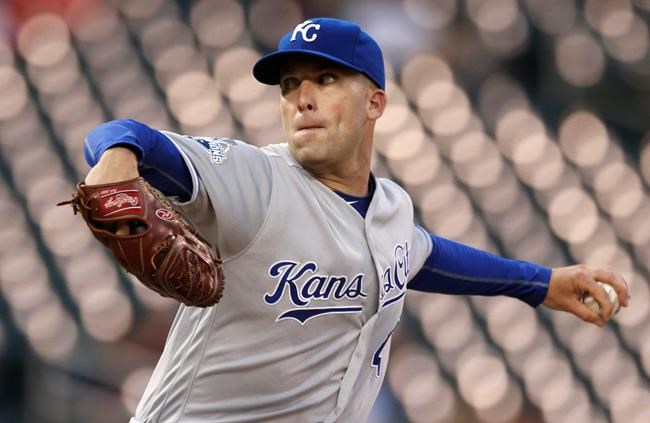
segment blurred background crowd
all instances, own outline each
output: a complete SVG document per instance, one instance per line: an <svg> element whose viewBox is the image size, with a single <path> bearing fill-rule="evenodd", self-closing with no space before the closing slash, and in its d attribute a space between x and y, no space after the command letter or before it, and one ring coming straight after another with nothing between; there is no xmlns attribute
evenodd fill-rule
<svg viewBox="0 0 650 423"><path fill-rule="evenodd" d="M148 291L122 273L70 209L53 205L69 197L74 184L89 171L82 154L84 135L97 124L115 118L136 118L154 127L187 134L238 138L259 146L282 141L277 88L260 85L251 76L251 66L260 55L273 48L281 35L310 16L329 16L356 20L383 45L388 72L388 109L377 125L375 174L394 178L412 194L420 223L434 233L500 254L553 266L582 262L613 266L624 274L631 285L632 305L601 330L571 316L532 308L512 299L409 294L404 317L393 342L389 373L370 422L607 422L644 423L650 421L650 41L650 0L196 0L0 0L0 422L126 422L133 412L164 343L176 306Z"/></svg>

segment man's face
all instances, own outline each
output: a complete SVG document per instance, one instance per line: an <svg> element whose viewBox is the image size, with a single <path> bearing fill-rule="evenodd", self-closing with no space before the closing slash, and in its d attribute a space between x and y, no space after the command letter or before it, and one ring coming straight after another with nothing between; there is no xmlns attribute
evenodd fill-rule
<svg viewBox="0 0 650 423"><path fill-rule="evenodd" d="M371 94L375 89L371 82L361 74L347 68L322 59L297 55L287 63L281 72L280 87L282 92L281 107L283 126L291 151L301 165L307 169L322 172L335 169L359 156L359 149L369 129L368 103Z"/></svg>

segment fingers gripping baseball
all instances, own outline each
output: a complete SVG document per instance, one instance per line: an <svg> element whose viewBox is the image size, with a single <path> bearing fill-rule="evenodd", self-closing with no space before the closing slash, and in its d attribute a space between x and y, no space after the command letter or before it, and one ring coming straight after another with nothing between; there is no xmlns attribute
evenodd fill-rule
<svg viewBox="0 0 650 423"><path fill-rule="evenodd" d="M598 282L613 286L620 300L620 304L625 307L628 305L628 290L626 281L618 274L610 270L580 265L553 269L548 291L544 304L550 308L569 312L587 322L602 326L611 318L614 312L614 305L608 293ZM585 296L592 296L599 305L600 313L584 304Z"/></svg>
<svg viewBox="0 0 650 423"><path fill-rule="evenodd" d="M587 286L589 286L590 278L585 270L569 268L561 268L559 269L554 269L549 286L549 291L543 304L552 309L565 311L573 314L585 321L591 323L601 326L605 323L603 317L591 310L582 303L582 299Z"/></svg>
<svg viewBox="0 0 650 423"><path fill-rule="evenodd" d="M614 271L609 269L594 269L593 273L595 280L609 285L614 288L621 306L627 307L629 302L630 296L628 283L621 275Z"/></svg>

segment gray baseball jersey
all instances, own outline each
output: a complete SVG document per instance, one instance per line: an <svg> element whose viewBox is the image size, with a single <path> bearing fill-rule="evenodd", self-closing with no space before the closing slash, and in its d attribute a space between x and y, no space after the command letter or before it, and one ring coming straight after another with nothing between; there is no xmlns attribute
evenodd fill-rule
<svg viewBox="0 0 650 423"><path fill-rule="evenodd" d="M258 148L238 141L187 137L166 133L179 147L193 176L194 198L181 206L206 238L221 249L227 285L221 303L209 308L196 308L180 305L162 354L135 414L132 423L180 422L365 422L379 391L387 366L391 336L401 316L407 280L416 274L431 250L431 238L413 223L413 206L407 194L391 180L379 179L365 219L339 196L300 167L285 144Z"/></svg>

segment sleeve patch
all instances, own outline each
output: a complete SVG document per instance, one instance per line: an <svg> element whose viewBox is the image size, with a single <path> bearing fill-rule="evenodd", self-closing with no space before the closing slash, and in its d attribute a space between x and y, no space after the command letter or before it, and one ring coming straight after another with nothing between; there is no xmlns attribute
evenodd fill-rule
<svg viewBox="0 0 650 423"><path fill-rule="evenodd" d="M187 136L186 137L197 142L209 152L211 163L219 165L224 163L228 159L231 148L237 147L237 141L233 139L227 138L197 137Z"/></svg>

